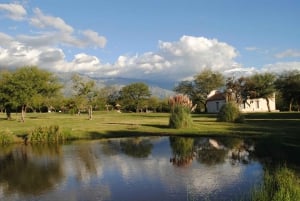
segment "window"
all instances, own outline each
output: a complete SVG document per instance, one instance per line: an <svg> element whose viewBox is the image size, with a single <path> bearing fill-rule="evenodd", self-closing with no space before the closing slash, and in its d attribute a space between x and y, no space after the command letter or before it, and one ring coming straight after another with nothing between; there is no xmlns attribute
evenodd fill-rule
<svg viewBox="0 0 300 201"><path fill-rule="evenodd" d="M259 108L259 100L257 100L256 103L257 108Z"/></svg>

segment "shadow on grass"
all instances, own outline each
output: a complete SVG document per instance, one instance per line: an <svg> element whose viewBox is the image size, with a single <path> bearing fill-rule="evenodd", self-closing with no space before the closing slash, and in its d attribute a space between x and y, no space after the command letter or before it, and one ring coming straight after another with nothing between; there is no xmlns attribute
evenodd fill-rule
<svg viewBox="0 0 300 201"><path fill-rule="evenodd" d="M100 132L94 131L88 133L88 138L91 139L95 139L112 138L129 137L139 137L156 136L169 136L168 134L158 133L150 133L138 131L126 130L121 130L119 131L111 131L104 134Z"/></svg>
<svg viewBox="0 0 300 201"><path fill-rule="evenodd" d="M169 125L154 124L141 124L142 126L149 127L157 128L162 129L166 129L170 128Z"/></svg>

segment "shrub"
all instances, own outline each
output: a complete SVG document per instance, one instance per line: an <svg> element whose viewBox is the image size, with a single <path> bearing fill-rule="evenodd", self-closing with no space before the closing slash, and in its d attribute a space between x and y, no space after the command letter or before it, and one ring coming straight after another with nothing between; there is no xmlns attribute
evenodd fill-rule
<svg viewBox="0 0 300 201"><path fill-rule="evenodd" d="M225 104L221 107L221 108L219 112L217 117L217 121L226 122L236 122L240 123L244 122L244 118L236 104L233 102L229 102Z"/></svg>
<svg viewBox="0 0 300 201"><path fill-rule="evenodd" d="M64 136L60 131L59 126L55 125L48 127L38 127L32 130L29 135L29 141L35 143L47 143L60 142L64 141Z"/></svg>
<svg viewBox="0 0 300 201"><path fill-rule="evenodd" d="M192 102L187 96L179 94L174 96L169 99L169 103L171 110L171 112L169 120L169 127L178 129L179 128L187 128L192 126L192 121L190 113L192 106Z"/></svg>
<svg viewBox="0 0 300 201"><path fill-rule="evenodd" d="M7 129L3 131L0 131L0 145L6 145L12 143L14 141L14 137L12 132L9 130Z"/></svg>

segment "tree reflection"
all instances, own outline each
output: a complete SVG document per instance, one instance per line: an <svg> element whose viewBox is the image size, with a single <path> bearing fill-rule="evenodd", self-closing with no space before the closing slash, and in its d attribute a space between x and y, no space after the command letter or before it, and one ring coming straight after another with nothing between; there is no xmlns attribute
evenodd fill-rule
<svg viewBox="0 0 300 201"><path fill-rule="evenodd" d="M208 165L210 165L221 164L225 162L225 159L227 155L228 151L224 149L221 149L211 148L209 149L203 149L199 151L198 150L197 158L198 162Z"/></svg>
<svg viewBox="0 0 300 201"><path fill-rule="evenodd" d="M173 157L170 160L170 162L174 165L181 167L182 166L186 166L192 163L194 156L194 139L192 138L174 137L170 137L169 139L171 148L172 148L173 153Z"/></svg>
<svg viewBox="0 0 300 201"><path fill-rule="evenodd" d="M0 157L0 183L3 187L5 193L14 193L14 192L26 194L37 194L43 191L47 190L51 188L58 182L62 179L63 175L60 166L58 158L50 160L51 159L46 160L34 156L30 146L20 146Z"/></svg>
<svg viewBox="0 0 300 201"><path fill-rule="evenodd" d="M143 158L148 157L152 150L153 145L152 144L150 141L150 140L138 138L132 138L134 139L121 140L120 143L121 151L123 152L127 155L137 158Z"/></svg>
<svg viewBox="0 0 300 201"><path fill-rule="evenodd" d="M243 139L237 138L218 138L214 139L210 138L206 138L201 140L202 141L197 142L197 158L198 162L203 163L208 165L212 165L224 163L228 158L232 165L239 163L247 164L251 160L250 156L254 149L253 143L248 142Z"/></svg>

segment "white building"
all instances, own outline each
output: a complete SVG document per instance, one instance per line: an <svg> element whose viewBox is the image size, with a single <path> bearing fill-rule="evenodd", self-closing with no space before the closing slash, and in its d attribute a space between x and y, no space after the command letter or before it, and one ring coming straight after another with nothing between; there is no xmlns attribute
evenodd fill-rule
<svg viewBox="0 0 300 201"><path fill-rule="evenodd" d="M241 112L268 112L268 108L266 99L262 98L256 98L254 99L248 99L239 105L239 108ZM215 90L209 94L206 102L207 112L210 113L218 113L220 109L226 102L226 94ZM274 112L275 111L276 111L275 93L274 92L273 97L269 98L269 102L270 110Z"/></svg>

